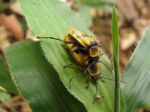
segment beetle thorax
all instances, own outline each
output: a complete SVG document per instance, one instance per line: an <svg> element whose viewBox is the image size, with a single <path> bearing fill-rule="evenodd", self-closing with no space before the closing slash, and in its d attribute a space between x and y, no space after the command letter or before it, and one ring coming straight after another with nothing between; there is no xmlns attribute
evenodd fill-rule
<svg viewBox="0 0 150 112"><path fill-rule="evenodd" d="M98 46L92 46L89 50L90 57L94 57L92 58L96 57L99 57L100 55L100 51Z"/></svg>

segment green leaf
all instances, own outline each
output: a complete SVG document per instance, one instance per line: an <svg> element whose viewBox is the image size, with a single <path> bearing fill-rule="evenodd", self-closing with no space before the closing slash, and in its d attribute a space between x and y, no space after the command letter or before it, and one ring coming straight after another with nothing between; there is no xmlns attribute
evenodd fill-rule
<svg viewBox="0 0 150 112"><path fill-rule="evenodd" d="M115 9L113 9L112 20L112 43L113 53L114 59L115 57L118 61L119 55L119 33L118 22L117 15L115 11Z"/></svg>
<svg viewBox="0 0 150 112"><path fill-rule="evenodd" d="M9 73L8 68L6 64L6 63L2 57L1 55L0 58L0 86L1 86L6 89L8 89L6 90L12 93L17 93L17 91L13 81Z"/></svg>
<svg viewBox="0 0 150 112"><path fill-rule="evenodd" d="M23 0L19 0L20 2L21 7L24 13L28 23L29 28L30 28L35 35L42 37L46 37L51 36L57 38L63 38L63 37L66 33L70 27L76 27L81 29L91 35L92 33L87 30L88 26L89 25L85 23L87 22L89 23L88 21L82 20L80 14L71 10L70 9L67 5L62 2L61 2L58 0L33 0L27 1Z"/></svg>
<svg viewBox="0 0 150 112"><path fill-rule="evenodd" d="M83 20L83 21L87 23L85 24L88 25L89 28L92 24L92 15L89 13L90 9L88 6L80 4L78 12Z"/></svg>
<svg viewBox="0 0 150 112"><path fill-rule="evenodd" d="M150 28L149 26L145 33L143 37L136 48L126 68L123 79L126 83L127 82L123 87L124 87L124 91L127 107L127 112L137 112L139 108L144 108L142 107L149 108L150 108L150 70L150 55L149 51L150 47Z"/></svg>
<svg viewBox="0 0 150 112"><path fill-rule="evenodd" d="M114 112L120 112L120 77L119 62L119 32L118 23L117 16L115 10L116 9L113 9L112 20L112 40L113 56L114 71L115 77L115 93L114 108Z"/></svg>
<svg viewBox="0 0 150 112"><path fill-rule="evenodd" d="M111 3L111 5L115 3L114 0L79 0L85 4L90 5L88 6L100 7L106 5L110 5Z"/></svg>
<svg viewBox="0 0 150 112"><path fill-rule="evenodd" d="M76 99L82 103L88 112L112 112L113 108L114 94L114 82L112 81L105 81L105 83L100 82L99 86L99 90L100 94L104 96L104 97L101 101L94 104L93 105L93 100L95 93L95 87L91 84L89 88L90 89L85 89L85 77L80 77L75 80L73 80L71 87L73 88L69 89L69 80L74 76L78 75L79 76L83 74L77 69L64 69L63 66L74 62L68 53L61 45L62 43L58 41L50 39L43 39L40 43L42 50L43 55L51 66L52 67L48 70L53 70L55 73L49 75L59 76L60 79L65 87ZM56 38L63 39L66 34L68 30L67 29L71 27L75 27L91 36L93 34L86 28L88 28L88 24L83 20L79 14L72 11L67 7L67 5L57 0L29 0L31 1L20 0L20 3L30 28L33 32L36 35L42 37L46 37L50 36ZM101 59L106 66L105 67L102 63L101 66L102 76L110 78L114 78L111 72L111 67L110 63L108 59L104 54ZM55 108L59 108L54 102L53 107ZM53 100L49 100L49 104L53 102ZM64 107L68 104L64 103ZM42 88L38 90L42 91ZM43 65L41 66L41 70ZM64 94L63 91L62 94ZM46 90L49 91L51 90Z"/></svg>
<svg viewBox="0 0 150 112"><path fill-rule="evenodd" d="M48 111L57 112L85 112L85 109L80 102L79 102L66 91L66 90L59 79L57 73L53 70L51 65L47 63L47 62L41 53L41 50L38 42L32 42L31 40L27 40L15 44L10 47L6 49L5 54L8 65L11 72L12 73L15 80L20 93L27 101L31 107L33 112L50 112Z"/></svg>
<svg viewBox="0 0 150 112"><path fill-rule="evenodd" d="M11 99L11 95L9 93L0 91L0 102L5 102Z"/></svg>
<svg viewBox="0 0 150 112"><path fill-rule="evenodd" d="M69 87L69 80L73 77L79 75L83 75L77 68L75 69L64 69L63 66L74 62L70 57L66 51L62 47L60 42L56 42L53 40L44 40L42 41L41 42L42 50L43 50L46 57L49 63L51 63L57 72L63 83L68 90L72 94L79 100L83 103L86 108L87 108L88 112L97 112L101 111L103 112L108 111L108 112L112 110L113 108L113 88L114 83L111 81L105 81L105 83L100 83L99 85L99 89L100 95L104 96L104 98L100 102L93 104L93 100L95 93L95 87L91 84L89 88L87 89L85 89L86 83L85 84L86 78L84 77L80 77L73 81L71 85L71 90ZM112 74L107 70L109 69L105 68L102 64L102 74L100 74L104 77L108 77L113 79ZM107 61L106 57L103 57L102 61L103 60ZM57 51L56 49L57 47Z"/></svg>
<svg viewBox="0 0 150 112"><path fill-rule="evenodd" d="M112 6L116 4L115 3L114 0L77 0L79 4L80 3L82 8L83 5L88 7L90 10L90 8L94 8L101 9L107 12L112 13L113 9L112 11Z"/></svg>

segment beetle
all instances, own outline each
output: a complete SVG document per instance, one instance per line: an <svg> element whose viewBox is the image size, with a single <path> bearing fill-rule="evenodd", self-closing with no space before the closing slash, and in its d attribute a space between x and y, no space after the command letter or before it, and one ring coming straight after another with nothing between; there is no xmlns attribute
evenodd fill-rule
<svg viewBox="0 0 150 112"><path fill-rule="evenodd" d="M96 37L91 36L87 36L89 35L83 33L77 29L75 28L70 28L67 35L65 36L64 41L69 41L67 40L75 42L75 44L83 50L87 52L91 58L99 58L99 56L103 54L100 50L99 47L100 47L97 42L95 38Z"/></svg>
<svg viewBox="0 0 150 112"><path fill-rule="evenodd" d="M100 56L104 55L103 54L103 51L98 47L100 47L97 42L94 36L89 36L83 33L75 28L70 28L67 34L65 35L64 40L59 39L51 37L47 37L49 38L57 40L64 42L63 46L70 52L74 59L80 66L83 71L84 69L84 74L88 74L86 75L96 87L96 95L94 99L99 99L99 96L97 90L98 80L100 79L100 75L101 71L99 62ZM71 78L69 82L69 87L71 82L74 78L75 77ZM64 67L66 68L72 65L73 64L69 64Z"/></svg>
<svg viewBox="0 0 150 112"><path fill-rule="evenodd" d="M89 75L93 76L93 81L96 83L98 79L96 78L94 78L94 76L97 77L96 75L100 74L100 68L98 66L99 61L100 57L101 56L103 55L103 51L100 49L98 44L94 37L90 36L87 36L89 35L83 33L75 28L70 28L67 34L64 38L64 42L73 42L71 43L64 43L64 46L69 50L76 61L81 65L87 68L87 70L84 70L89 72Z"/></svg>
<svg viewBox="0 0 150 112"><path fill-rule="evenodd" d="M99 100L101 98L99 94L98 93L97 87L98 83L98 81L100 78L100 74L101 70L100 68L99 61L94 59L95 58L92 58L90 57L88 52L84 52L86 51L82 49L81 46L77 45L79 44L71 43L64 43L64 47L68 48L67 49L72 55L75 60L80 66L83 71L84 69L84 73L88 80L89 78L93 84L94 84L96 88L96 92L95 97L93 102L95 102L95 100ZM64 40L66 41L64 42L73 42L72 38L69 37L71 36L65 38L68 38ZM70 86L73 79L77 77L76 76L72 78L71 78L69 82L69 86L71 89L71 86ZM70 66L74 64L68 64L70 65L66 65L65 68Z"/></svg>

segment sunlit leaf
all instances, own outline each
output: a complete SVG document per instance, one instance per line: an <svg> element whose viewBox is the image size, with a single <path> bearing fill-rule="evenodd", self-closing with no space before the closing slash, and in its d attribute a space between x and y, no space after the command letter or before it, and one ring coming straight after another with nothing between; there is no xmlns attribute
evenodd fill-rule
<svg viewBox="0 0 150 112"><path fill-rule="evenodd" d="M57 73L52 67L50 64L48 64L41 52L41 50L38 42L33 42L30 40L26 40L28 41L23 41L19 43L17 43L6 49L5 54L11 73L13 73L13 76L20 93L25 99L29 104L34 112L50 112L48 111L57 112L85 112L85 110L81 103L79 102L66 91L66 90L59 79Z"/></svg>
<svg viewBox="0 0 150 112"><path fill-rule="evenodd" d="M129 63L126 68L123 79L126 83L127 82L123 87L124 87L124 91L127 107L127 112L137 112L138 110L139 109L143 107L148 108L150 108L150 54L149 50L150 46L150 27L148 27L146 32L145 32L143 37L136 48L135 51L130 59Z"/></svg>

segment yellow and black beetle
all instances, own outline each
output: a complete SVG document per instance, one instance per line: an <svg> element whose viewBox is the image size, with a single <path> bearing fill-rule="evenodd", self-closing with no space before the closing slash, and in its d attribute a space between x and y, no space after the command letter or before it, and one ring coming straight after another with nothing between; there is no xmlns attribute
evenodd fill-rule
<svg viewBox="0 0 150 112"><path fill-rule="evenodd" d="M84 74L88 74L86 76L93 82L96 87L96 97L94 98L99 98L99 96L97 94L97 88L98 80L100 79L100 75L101 71L99 63L100 56L103 55L103 51L100 49L98 44L95 39L95 37L89 36L81 32L75 28L70 28L67 34L64 38L64 40L59 39L51 37L46 37L49 38L57 40L62 41L64 42L64 46L72 55L75 61L79 64L80 64L80 67L84 70ZM69 81L69 86L71 82L73 78ZM70 65L72 64L68 64ZM67 67L68 65L67 66L64 67Z"/></svg>
<svg viewBox="0 0 150 112"><path fill-rule="evenodd" d="M98 79L98 77L100 74L100 67L98 67L98 63L100 62L99 59L102 54L103 56L103 51L100 49L98 44L95 39L95 37L89 36L83 33L75 28L70 28L67 35L64 37L65 47L69 50L76 61L85 68L86 68L85 71L88 71L89 75L92 77L92 81L96 83L97 83ZM71 43L67 44L69 43L66 42L73 42Z"/></svg>
<svg viewBox="0 0 150 112"><path fill-rule="evenodd" d="M84 71L89 73L88 74L92 77L92 81L96 84L99 78L98 78L100 74L100 70L99 61L100 56L103 55L103 51L99 48L98 44L95 39L96 38L87 35L74 28L70 28L67 34L64 38L64 42L65 42L64 46L69 50L76 61L77 62L86 70ZM71 43L68 43L69 42Z"/></svg>
<svg viewBox="0 0 150 112"><path fill-rule="evenodd" d="M95 37L91 36L89 36L83 33L75 28L70 28L67 35L65 36L64 41L69 41L67 40L75 42L75 44L83 50L84 50L88 53L90 57L95 58L99 58L99 56L103 54L100 50L99 47L98 43L96 42Z"/></svg>

